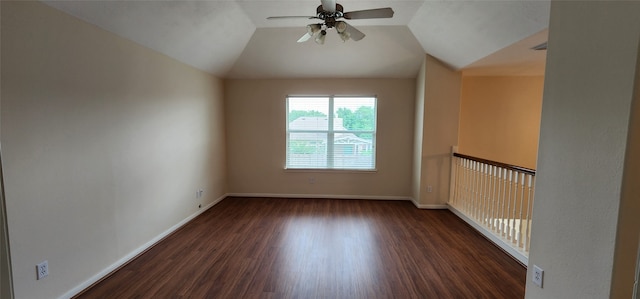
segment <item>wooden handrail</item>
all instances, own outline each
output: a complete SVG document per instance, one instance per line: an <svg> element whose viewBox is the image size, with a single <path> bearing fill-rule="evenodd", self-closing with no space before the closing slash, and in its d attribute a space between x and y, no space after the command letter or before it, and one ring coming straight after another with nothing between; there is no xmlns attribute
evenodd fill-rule
<svg viewBox="0 0 640 299"><path fill-rule="evenodd" d="M536 174L536 170L519 166L493 161L475 157L462 154L458 153L453 153L453 156L471 160L486 164L487 164L512 170L528 174L535 176Z"/></svg>

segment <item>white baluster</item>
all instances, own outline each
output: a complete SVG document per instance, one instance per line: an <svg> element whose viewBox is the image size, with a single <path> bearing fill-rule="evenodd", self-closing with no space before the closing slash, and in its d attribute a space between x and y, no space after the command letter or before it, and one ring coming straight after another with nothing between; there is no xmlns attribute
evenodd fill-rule
<svg viewBox="0 0 640 299"><path fill-rule="evenodd" d="M500 167L496 166L495 169L495 182L496 180L495 187L495 198L496 202L495 207L495 226L494 228L497 233L500 232L500 222L501 200L500 195L501 197L501 171Z"/></svg>
<svg viewBox="0 0 640 299"><path fill-rule="evenodd" d="M513 179L511 183L511 186L513 191L511 201L511 206L512 208L510 212L510 227L511 229L509 233L511 237L511 241L513 245L517 241L516 238L516 234L515 230L516 224L516 216L517 202L518 192L517 185L518 173L514 171L513 174Z"/></svg>
<svg viewBox="0 0 640 299"><path fill-rule="evenodd" d="M524 209L525 183L525 174L521 173L519 182L520 182L521 195L520 198L519 221L520 221L518 229L518 247L522 248L523 246L523 213Z"/></svg>
<svg viewBox="0 0 640 299"><path fill-rule="evenodd" d="M530 199L528 189L530 185L531 175L526 173L525 177L524 188L526 192L525 196L526 198L526 205L523 219L521 220L523 223L523 234L522 232L523 238L523 245L522 249L526 252L528 247L529 239L528 233L529 229L529 218L531 197Z"/></svg>
<svg viewBox="0 0 640 299"><path fill-rule="evenodd" d="M484 168L482 172L482 176L484 181L482 185L482 196L484 203L483 201L482 218L482 222L484 223L485 227L488 225L489 211L489 199L490 201L489 194L489 165L483 163Z"/></svg>
<svg viewBox="0 0 640 299"><path fill-rule="evenodd" d="M476 213L476 219L481 219L482 211L482 195L481 191L482 181L482 175L481 170L482 172L482 166L480 162L476 162L476 198L475 200L477 208Z"/></svg>
<svg viewBox="0 0 640 299"><path fill-rule="evenodd" d="M496 200L494 192L495 188L495 177L493 174L494 167L493 165L489 165L489 218L489 229L494 230L495 219L495 215L493 214L495 211Z"/></svg>
<svg viewBox="0 0 640 299"><path fill-rule="evenodd" d="M485 164L485 191L484 189L485 197L485 203L486 207L485 218L485 223L487 227L490 227L491 215L490 217L491 211L491 199L492 201L491 194L491 177L490 173L491 169L491 165Z"/></svg>
<svg viewBox="0 0 640 299"><path fill-rule="evenodd" d="M500 168L500 187L502 190L501 198L500 217L500 231L502 236L504 237L505 233L506 226L505 221L505 212L506 198L507 200L506 193L506 182L507 182L506 178L507 170L505 169Z"/></svg>
<svg viewBox="0 0 640 299"><path fill-rule="evenodd" d="M485 224L486 224L486 220L485 216L486 210L486 199L485 192L486 186L485 188L486 180L486 165L482 163L479 163L480 169L479 177L480 181L479 190L479 203L481 208L480 210L479 217L480 223Z"/></svg>
<svg viewBox="0 0 640 299"><path fill-rule="evenodd" d="M486 228L487 224L488 216L488 209L489 203L487 194L489 193L487 192L488 186L488 174L487 176L488 169L488 165L483 163L483 170L482 174L483 180L482 191L483 209L482 222Z"/></svg>
<svg viewBox="0 0 640 299"><path fill-rule="evenodd" d="M496 232L500 232L501 228L501 224L502 196L502 170L500 167L496 167Z"/></svg>
<svg viewBox="0 0 640 299"><path fill-rule="evenodd" d="M516 227L516 222L518 194L518 185L519 173L515 171L514 170L513 181L512 179L513 191L512 206L513 208L511 212L511 219L512 223L511 228L511 240L513 245L517 244Z"/></svg>
<svg viewBox="0 0 640 299"><path fill-rule="evenodd" d="M512 239L512 217L513 219L512 215L513 197L513 191L512 193L513 185L513 171L509 169L508 179L509 177L508 195L507 216L507 239L510 240Z"/></svg>
<svg viewBox="0 0 640 299"><path fill-rule="evenodd" d="M528 186L528 213L527 226L526 237L527 243L525 247L525 252L529 252L530 244L530 234L531 232L530 227L531 229L532 212L534 197L534 186L535 178L533 175L529 175Z"/></svg>
<svg viewBox="0 0 640 299"><path fill-rule="evenodd" d="M494 193L495 199L495 211L494 215L495 221L494 228L497 232L498 230L498 225L500 214L500 167L496 166L494 169L495 183L495 189Z"/></svg>
<svg viewBox="0 0 640 299"><path fill-rule="evenodd" d="M472 177L473 182L472 185L473 195L471 199L473 206L473 218L476 219L478 218L478 213L479 209L478 202L478 193L479 179L478 164L476 161L472 161L472 170L473 168Z"/></svg>
<svg viewBox="0 0 640 299"><path fill-rule="evenodd" d="M453 202L455 207L459 209L460 207L460 178L462 169L460 167L460 158L456 157L452 157L455 164L455 183L453 191Z"/></svg>
<svg viewBox="0 0 640 299"><path fill-rule="evenodd" d="M471 185L471 161L465 159L465 207L466 205L465 212L469 214L470 214L472 210L471 199L472 194Z"/></svg>
<svg viewBox="0 0 640 299"><path fill-rule="evenodd" d="M461 159L462 171L462 176L461 180L462 184L461 193L461 197L463 201L462 204L463 208L466 213L468 206L468 183L466 179L468 175L468 168L466 164L466 160L465 159Z"/></svg>

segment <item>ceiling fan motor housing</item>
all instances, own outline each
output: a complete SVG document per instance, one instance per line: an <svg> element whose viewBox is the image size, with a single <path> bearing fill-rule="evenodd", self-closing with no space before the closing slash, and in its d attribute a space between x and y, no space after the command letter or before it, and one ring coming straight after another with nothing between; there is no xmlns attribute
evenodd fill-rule
<svg viewBox="0 0 640 299"><path fill-rule="evenodd" d="M340 4L336 3L336 11L334 12L325 11L321 5L320 4L317 8L317 17L322 20L325 21L325 24L327 28L332 28L334 27L336 23L336 19L342 18L343 16L343 6Z"/></svg>

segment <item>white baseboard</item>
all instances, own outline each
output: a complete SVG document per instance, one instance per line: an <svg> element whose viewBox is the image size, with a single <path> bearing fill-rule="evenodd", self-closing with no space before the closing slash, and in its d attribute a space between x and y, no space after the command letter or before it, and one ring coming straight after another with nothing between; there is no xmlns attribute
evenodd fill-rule
<svg viewBox="0 0 640 299"><path fill-rule="evenodd" d="M139 247L111 265L101 271L81 284L75 287L63 295L58 298L62 299L67 299L73 297L119 268L126 264L146 251L172 233L221 201L228 196L226 193L212 202L196 212L160 234L148 242Z"/></svg>
<svg viewBox="0 0 640 299"><path fill-rule="evenodd" d="M448 209L448 205L444 204L421 204L416 201L413 199L411 199L412 203L419 209Z"/></svg>
<svg viewBox="0 0 640 299"><path fill-rule="evenodd" d="M404 196L382 196L360 195L342 195L320 194L287 194L265 193L229 193L228 196L233 197L246 197L269 198L314 198L337 199L349 199L372 200L394 200L411 201L418 209L447 209L449 205L443 204L418 204L413 198Z"/></svg>
<svg viewBox="0 0 640 299"><path fill-rule="evenodd" d="M247 197L270 198L312 198L335 199L351 199L374 200L408 200L412 201L412 199L408 197L400 196L383 196L361 195L342 195L320 194L288 194L266 193L228 193L227 195L230 197Z"/></svg>
<svg viewBox="0 0 640 299"><path fill-rule="evenodd" d="M458 210L454 207L448 204L448 209L470 225L479 232L492 242L502 249L521 263L527 268L528 262L528 257L522 252L508 243L503 240L484 227L478 224L462 212Z"/></svg>

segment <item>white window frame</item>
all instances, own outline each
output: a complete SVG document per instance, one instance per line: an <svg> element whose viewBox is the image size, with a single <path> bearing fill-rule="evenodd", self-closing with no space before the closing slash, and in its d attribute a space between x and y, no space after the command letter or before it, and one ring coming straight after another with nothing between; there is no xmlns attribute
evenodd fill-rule
<svg viewBox="0 0 640 299"><path fill-rule="evenodd" d="M285 112L286 124L286 136L285 163L284 170L302 171L306 171L310 170L315 171L344 171L367 172L376 172L377 156L376 152L377 144L377 110L378 98L374 95L345 96L335 95L316 95L310 96L290 95L286 97L286 108ZM362 134L360 133L372 134L372 168L335 168L333 157L335 159L334 151L335 133L343 133ZM372 131L360 130L361 131L341 130L334 130L334 100L337 98L341 99L350 98L368 98L374 98L374 123ZM327 157L327 167L292 167L289 165L290 133L327 133L327 149L326 153ZM328 98L328 128L326 131L322 130L292 130L289 126L289 98L320 98L324 99Z"/></svg>

